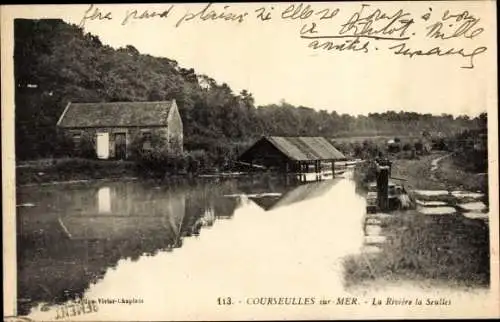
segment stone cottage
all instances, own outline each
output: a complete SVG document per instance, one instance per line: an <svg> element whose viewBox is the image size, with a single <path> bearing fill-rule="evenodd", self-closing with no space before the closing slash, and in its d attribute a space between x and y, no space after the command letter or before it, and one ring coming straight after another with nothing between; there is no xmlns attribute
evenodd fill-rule
<svg viewBox="0 0 500 322"><path fill-rule="evenodd" d="M175 99L170 101L146 102L81 103L69 103L64 110L57 123L58 129L73 139L73 145L77 150L83 139L91 141L99 159L126 159L132 156L131 146L135 140L140 139L144 147L148 148L148 143L153 136L165 136L168 150L177 153L182 153L183 147L183 125Z"/></svg>

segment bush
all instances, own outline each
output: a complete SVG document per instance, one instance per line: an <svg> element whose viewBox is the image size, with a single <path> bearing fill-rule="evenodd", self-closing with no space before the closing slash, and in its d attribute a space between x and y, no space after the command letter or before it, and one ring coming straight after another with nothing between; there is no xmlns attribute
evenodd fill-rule
<svg viewBox="0 0 500 322"><path fill-rule="evenodd" d="M401 148L400 143L393 143L388 145L388 152L391 153L397 153L401 151Z"/></svg>
<svg viewBox="0 0 500 322"><path fill-rule="evenodd" d="M206 152L202 150L195 150L186 153L186 171L189 173L193 173L195 174L206 171L211 165L210 160L209 160Z"/></svg>
<svg viewBox="0 0 500 322"><path fill-rule="evenodd" d="M94 139L91 137L85 135L81 137L80 146L77 152L76 151L77 156L84 158L93 159L97 158L97 153L96 151Z"/></svg>
<svg viewBox="0 0 500 322"><path fill-rule="evenodd" d="M407 151L403 151L399 156L400 159L404 159L411 160L418 159L418 157L415 149L413 148L411 148L411 149Z"/></svg>
<svg viewBox="0 0 500 322"><path fill-rule="evenodd" d="M161 150L152 149L150 150L145 150L139 154L135 161L140 171L156 177L162 177L166 174L170 174L182 172L184 171L186 164L185 160L183 155L177 155Z"/></svg>
<svg viewBox="0 0 500 322"><path fill-rule="evenodd" d="M433 139L432 140L432 149L437 150L447 150L447 146L444 138L435 138Z"/></svg>
<svg viewBox="0 0 500 322"><path fill-rule="evenodd" d="M421 153L423 150L423 143L420 141L418 141L414 143L414 147L417 152Z"/></svg>
<svg viewBox="0 0 500 322"><path fill-rule="evenodd" d="M55 149L55 156L58 157L69 157L74 155L74 151L75 149L74 144L70 136L69 136L65 134L61 133L56 136Z"/></svg>
<svg viewBox="0 0 500 322"><path fill-rule="evenodd" d="M374 141L370 140L364 140L362 143L362 148L361 146L362 151L361 156L364 159L369 159L378 157L382 156L387 152L385 147L383 145L375 143Z"/></svg>
<svg viewBox="0 0 500 322"><path fill-rule="evenodd" d="M412 149L412 145L409 143L405 143L402 148L403 151L411 151Z"/></svg>
<svg viewBox="0 0 500 322"><path fill-rule="evenodd" d="M195 139L191 138L191 141L186 141L186 147L190 152L186 155L191 155L191 159L198 160L203 171L215 170L228 171L235 169L236 165L232 163L237 159L238 155L247 149L252 144L251 140L236 142L223 138L202 137L198 136Z"/></svg>
<svg viewBox="0 0 500 322"><path fill-rule="evenodd" d="M60 157L72 157L93 159L97 158L95 146L95 142L93 138L87 135L82 135L80 141L79 147L76 147L71 136L61 133L56 136L56 141L54 142L55 148L55 156Z"/></svg>
<svg viewBox="0 0 500 322"><path fill-rule="evenodd" d="M362 190L366 188L368 183L375 181L377 177L377 170L375 162L371 160L357 164L354 170L354 180L356 184L356 188Z"/></svg>
<svg viewBox="0 0 500 322"><path fill-rule="evenodd" d="M145 140L143 137L137 137L131 144L131 150L132 156L135 161L139 171L155 177L162 177L168 174L184 172L186 168L186 160L185 155L178 152L170 151L168 145L166 138L153 132L149 143L151 144L147 147L144 146Z"/></svg>

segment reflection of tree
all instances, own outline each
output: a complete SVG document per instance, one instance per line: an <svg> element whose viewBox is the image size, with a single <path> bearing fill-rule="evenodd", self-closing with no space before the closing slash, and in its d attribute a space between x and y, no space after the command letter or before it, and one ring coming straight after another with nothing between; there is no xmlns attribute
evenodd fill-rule
<svg viewBox="0 0 500 322"><path fill-rule="evenodd" d="M102 279L107 269L115 267L120 259L129 259L135 261L144 255L154 255L160 251L180 245L179 237L174 234L160 229L156 231L151 231L149 236L131 234L127 239L70 240L61 236L55 243L43 237L58 235L57 231L46 232L48 234L32 240L29 236L19 238L19 244L22 249L19 253L19 292L21 298L29 298L29 302L19 306L19 313L24 314L28 313L29 308L38 302L59 303L82 296L90 284L95 283Z"/></svg>
<svg viewBox="0 0 500 322"><path fill-rule="evenodd" d="M240 204L240 200L235 198L221 197L217 198L214 204L214 209L215 217L218 218L229 218L233 215L234 211Z"/></svg>
<svg viewBox="0 0 500 322"><path fill-rule="evenodd" d="M234 182L226 182L225 184L218 186L218 189L213 189L213 186L209 185L199 185L194 189L187 192L186 203L186 211L182 226L182 235L185 236L198 235L200 232L203 226L212 226L214 218L230 218L233 214L235 210L239 205L238 201L233 198L224 197L224 194L229 194L235 191L235 187Z"/></svg>
<svg viewBox="0 0 500 322"><path fill-rule="evenodd" d="M214 190L214 183L199 183L194 185L174 184L157 186L147 183L122 183L115 186L111 185L111 214L99 214L96 199L100 196L94 188L55 194L54 200L70 212L68 216L59 218L55 217L46 222L30 222L33 217L22 220L22 228L18 237L18 278L19 314L27 314L31 308L40 302L59 303L81 296L90 285L101 280L108 269L116 266L121 259L137 260L142 256L153 256L163 251L171 251L182 246L182 238L199 232L202 227L196 228L196 224L209 209L214 218L231 217L238 203L230 198L222 198L224 194L234 193L235 187L233 182L219 183ZM62 229L59 219L69 231L70 235Z"/></svg>

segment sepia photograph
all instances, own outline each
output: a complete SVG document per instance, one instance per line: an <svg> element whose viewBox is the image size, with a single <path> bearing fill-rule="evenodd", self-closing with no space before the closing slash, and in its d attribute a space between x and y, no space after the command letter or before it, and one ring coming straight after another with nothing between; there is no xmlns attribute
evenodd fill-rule
<svg viewBox="0 0 500 322"><path fill-rule="evenodd" d="M254 3L19 5L1 6L3 252L4 321L173 321L414 318L499 318L500 312L498 241L498 121L496 5L494 1L304 2Z"/></svg>

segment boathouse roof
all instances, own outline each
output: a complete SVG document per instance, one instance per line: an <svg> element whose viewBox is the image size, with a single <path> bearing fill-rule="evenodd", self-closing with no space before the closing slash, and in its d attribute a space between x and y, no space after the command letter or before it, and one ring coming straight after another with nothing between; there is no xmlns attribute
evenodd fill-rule
<svg viewBox="0 0 500 322"><path fill-rule="evenodd" d="M143 102L112 102L108 103L104 102L92 103L69 103L62 114L57 124L58 126L68 128L110 127L125 127L136 126L140 127L155 126L167 126L167 118L171 108L175 105L175 100L169 101Z"/></svg>
<svg viewBox="0 0 500 322"><path fill-rule="evenodd" d="M279 197L274 196L270 197L257 195L248 198L266 211L273 210L279 207L287 206L296 203L311 199L322 196L331 189L331 187L337 183L337 181L331 180L327 180L321 181L299 185L288 189Z"/></svg>
<svg viewBox="0 0 500 322"><path fill-rule="evenodd" d="M245 159L255 152L257 146L265 144L270 144L289 159L296 161L330 160L344 160L347 158L327 140L323 137L291 137L271 136L267 136L262 138L240 156L241 161Z"/></svg>

